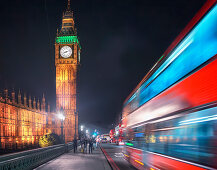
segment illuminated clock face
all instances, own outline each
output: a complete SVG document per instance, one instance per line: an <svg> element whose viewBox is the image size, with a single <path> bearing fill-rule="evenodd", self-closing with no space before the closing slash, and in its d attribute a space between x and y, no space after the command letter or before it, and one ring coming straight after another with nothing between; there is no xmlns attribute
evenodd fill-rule
<svg viewBox="0 0 217 170"><path fill-rule="evenodd" d="M60 51L60 55L64 58L67 58L71 56L72 54L72 49L68 46L63 46Z"/></svg>

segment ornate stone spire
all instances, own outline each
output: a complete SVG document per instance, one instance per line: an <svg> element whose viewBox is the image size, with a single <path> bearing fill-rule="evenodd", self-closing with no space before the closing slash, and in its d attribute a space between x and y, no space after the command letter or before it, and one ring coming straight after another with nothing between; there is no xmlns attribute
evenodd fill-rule
<svg viewBox="0 0 217 170"><path fill-rule="evenodd" d="M31 96L29 96L29 108L32 108L32 103Z"/></svg>
<svg viewBox="0 0 217 170"><path fill-rule="evenodd" d="M67 10L70 11L70 0L68 0Z"/></svg>
<svg viewBox="0 0 217 170"><path fill-rule="evenodd" d="M33 103L33 109L36 109L36 100L34 96Z"/></svg>
<svg viewBox="0 0 217 170"><path fill-rule="evenodd" d="M21 94L20 90L19 88L18 97L18 104L21 105L22 105Z"/></svg>
<svg viewBox="0 0 217 170"><path fill-rule="evenodd" d="M37 110L40 110L40 103L38 98L37 105Z"/></svg>
<svg viewBox="0 0 217 170"><path fill-rule="evenodd" d="M27 107L27 100L26 93L24 93L24 106Z"/></svg>
<svg viewBox="0 0 217 170"><path fill-rule="evenodd" d="M41 106L41 110L44 111L45 111L45 97L43 92L42 102Z"/></svg>
<svg viewBox="0 0 217 170"><path fill-rule="evenodd" d="M12 97L12 102L14 105L16 101L15 100L15 92L13 88L11 95Z"/></svg>
<svg viewBox="0 0 217 170"><path fill-rule="evenodd" d="M74 34L74 24L73 13L70 7L70 0L68 0L68 3L67 8L65 12L63 12L62 25L61 29L60 30L57 34L57 36L73 36Z"/></svg>
<svg viewBox="0 0 217 170"><path fill-rule="evenodd" d="M4 91L5 97L6 102L8 99L8 89L5 89Z"/></svg>

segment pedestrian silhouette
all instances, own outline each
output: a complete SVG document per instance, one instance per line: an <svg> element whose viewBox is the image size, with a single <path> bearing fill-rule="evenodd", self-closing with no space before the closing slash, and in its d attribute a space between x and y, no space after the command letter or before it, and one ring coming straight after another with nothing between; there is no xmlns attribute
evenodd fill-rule
<svg viewBox="0 0 217 170"><path fill-rule="evenodd" d="M84 144L84 152L88 153L87 152L87 146L88 142L86 138L85 137Z"/></svg>
<svg viewBox="0 0 217 170"><path fill-rule="evenodd" d="M89 140L89 154L92 153L93 147L93 142L90 138Z"/></svg>
<svg viewBox="0 0 217 170"><path fill-rule="evenodd" d="M73 143L74 153L77 152L77 140L78 139L74 138Z"/></svg>

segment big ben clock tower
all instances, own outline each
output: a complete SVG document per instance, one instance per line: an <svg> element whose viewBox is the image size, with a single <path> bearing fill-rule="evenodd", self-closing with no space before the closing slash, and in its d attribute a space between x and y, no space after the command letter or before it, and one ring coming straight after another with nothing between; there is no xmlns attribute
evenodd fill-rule
<svg viewBox="0 0 217 170"><path fill-rule="evenodd" d="M80 52L81 48L78 39L76 29L74 25L73 13L70 8L70 0L68 0L67 10L63 13L62 24L60 31L57 30L57 35L55 45L55 55L56 77L56 107L57 111L63 111L65 115L65 119L63 123L63 131L65 138L65 142L71 141L77 136L78 128L78 116L76 104L77 102L77 77L78 67L80 63ZM60 131L56 132L61 135Z"/></svg>

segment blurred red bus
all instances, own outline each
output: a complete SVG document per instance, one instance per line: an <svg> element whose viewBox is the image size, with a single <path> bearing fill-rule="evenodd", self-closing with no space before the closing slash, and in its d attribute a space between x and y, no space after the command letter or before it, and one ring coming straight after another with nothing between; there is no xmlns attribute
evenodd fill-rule
<svg viewBox="0 0 217 170"><path fill-rule="evenodd" d="M129 162L137 168L142 169L215 169L217 168L217 72L217 8L216 1L208 1L200 11L166 51L133 92L125 101L123 111L123 121L125 125L126 139L126 146L124 154Z"/></svg>

